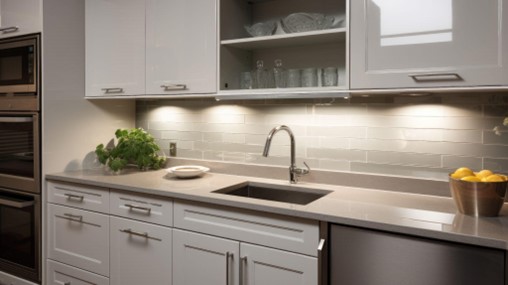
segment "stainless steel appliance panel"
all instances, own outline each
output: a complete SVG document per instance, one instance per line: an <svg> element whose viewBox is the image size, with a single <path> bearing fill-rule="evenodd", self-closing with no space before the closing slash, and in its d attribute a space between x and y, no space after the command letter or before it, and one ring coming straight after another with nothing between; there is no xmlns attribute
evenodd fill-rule
<svg viewBox="0 0 508 285"><path fill-rule="evenodd" d="M500 250L409 236L366 229L337 225L332 225L330 233L330 285L387 285L400 284L423 285L448 285L452 284L471 285L483 284L496 285L505 285L504 277L505 273L505 252Z"/></svg>
<svg viewBox="0 0 508 285"><path fill-rule="evenodd" d="M31 281L38 282L40 274L40 242L41 238L40 229L41 222L40 196L35 194L31 194L0 188L0 271L2 271Z"/></svg>
<svg viewBox="0 0 508 285"><path fill-rule="evenodd" d="M15 189L35 193L40 193L40 143L39 130L40 126L38 113L4 112L0 112L0 187Z"/></svg>

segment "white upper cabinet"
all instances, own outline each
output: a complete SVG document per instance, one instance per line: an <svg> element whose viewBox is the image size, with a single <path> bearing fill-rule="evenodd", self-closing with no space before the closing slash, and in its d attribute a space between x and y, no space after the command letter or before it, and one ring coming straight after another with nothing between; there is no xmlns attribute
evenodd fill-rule
<svg viewBox="0 0 508 285"><path fill-rule="evenodd" d="M501 0L375 0L351 1L351 64L351 89L390 88L450 87L473 86L508 85L508 31L507 27L508 5Z"/></svg>
<svg viewBox="0 0 508 285"><path fill-rule="evenodd" d="M42 0L0 0L0 38L8 37L32 33L42 32Z"/></svg>
<svg viewBox="0 0 508 285"><path fill-rule="evenodd" d="M145 0L85 0L86 13L86 96L144 95L145 84Z"/></svg>
<svg viewBox="0 0 508 285"><path fill-rule="evenodd" d="M86 0L86 97L107 96L136 95L145 97L178 94L190 94L215 93L217 88L217 0Z"/></svg>
<svg viewBox="0 0 508 285"><path fill-rule="evenodd" d="M217 86L217 0L176 0L172 1L162 0L147 0L146 5L146 94L175 94L198 93L216 93Z"/></svg>

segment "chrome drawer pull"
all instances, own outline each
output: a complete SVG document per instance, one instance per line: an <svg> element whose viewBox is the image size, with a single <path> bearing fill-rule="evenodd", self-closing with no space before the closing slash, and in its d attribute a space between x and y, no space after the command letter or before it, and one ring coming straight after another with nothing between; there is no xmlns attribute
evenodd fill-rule
<svg viewBox="0 0 508 285"><path fill-rule="evenodd" d="M161 89L162 88L165 90L163 91L168 91L183 90L187 89L187 88L186 84L170 84L168 85L161 85Z"/></svg>
<svg viewBox="0 0 508 285"><path fill-rule="evenodd" d="M408 76L412 78L415 82L423 82L442 81L463 81L463 79L459 74L455 73L428 73L426 74L409 74Z"/></svg>
<svg viewBox="0 0 508 285"><path fill-rule="evenodd" d="M19 27L15 26L9 26L11 27L0 28L0 32L5 33L3 34L7 33L10 33L15 32L19 30Z"/></svg>
<svg viewBox="0 0 508 285"><path fill-rule="evenodd" d="M232 275L231 264L230 260L233 259L234 254L228 251L226 254L226 285L228 285L232 284L231 279L232 279Z"/></svg>
<svg viewBox="0 0 508 285"><path fill-rule="evenodd" d="M132 235L139 236L148 239L150 239L158 241L162 241L163 240L155 237L148 236L150 235L146 232L142 233L134 231L130 229L121 229L118 231Z"/></svg>
<svg viewBox="0 0 508 285"><path fill-rule="evenodd" d="M124 206L128 207L130 211L135 210L137 210L146 211L148 216L149 215L151 214L151 208L138 206L130 204L124 204Z"/></svg>
<svg viewBox="0 0 508 285"><path fill-rule="evenodd" d="M84 200L84 196L82 195L78 195L74 194L64 193L64 197L65 195L69 201L70 200L73 199L78 200L82 202Z"/></svg>
<svg viewBox="0 0 508 285"><path fill-rule="evenodd" d="M65 218L64 216L63 218L70 220L70 221L83 222L83 216L81 215L76 215L68 213L64 213Z"/></svg>
<svg viewBox="0 0 508 285"><path fill-rule="evenodd" d="M240 285L247 285L246 274L247 261L247 257L245 256L240 259Z"/></svg>
<svg viewBox="0 0 508 285"><path fill-rule="evenodd" d="M100 90L104 91L105 94L113 94L124 93L124 89L122 88L103 88Z"/></svg>

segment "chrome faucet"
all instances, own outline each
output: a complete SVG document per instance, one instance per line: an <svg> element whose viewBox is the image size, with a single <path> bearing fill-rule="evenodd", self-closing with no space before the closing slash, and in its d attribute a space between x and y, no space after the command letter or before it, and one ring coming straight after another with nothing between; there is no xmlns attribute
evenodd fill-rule
<svg viewBox="0 0 508 285"><path fill-rule="evenodd" d="M303 175L308 174L310 170L309 166L304 162L307 169L296 168L295 157L295 139L293 133L289 127L285 125L280 125L273 128L269 133L267 137L263 153L263 156L266 157L268 156L271 143L273 137L277 132L281 130L285 130L288 134L290 138L291 150L291 154L290 158L291 160L289 170L289 179L290 183L295 184L298 182L298 178Z"/></svg>

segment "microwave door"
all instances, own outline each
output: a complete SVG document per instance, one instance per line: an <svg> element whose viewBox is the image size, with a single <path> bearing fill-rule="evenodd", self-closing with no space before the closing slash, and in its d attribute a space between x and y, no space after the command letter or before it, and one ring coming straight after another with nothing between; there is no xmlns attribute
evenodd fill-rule
<svg viewBox="0 0 508 285"><path fill-rule="evenodd" d="M36 60L35 45L30 42L32 41L26 41L15 44L11 43L2 45L0 43L0 93L31 93L36 92L36 74L35 70L36 66Z"/></svg>

